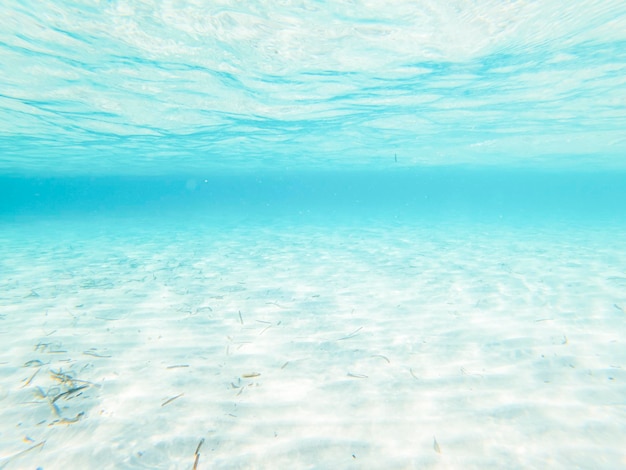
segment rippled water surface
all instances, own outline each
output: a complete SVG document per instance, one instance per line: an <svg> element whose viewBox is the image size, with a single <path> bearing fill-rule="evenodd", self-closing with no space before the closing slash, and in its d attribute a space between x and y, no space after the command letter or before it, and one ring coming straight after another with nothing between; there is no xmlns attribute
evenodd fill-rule
<svg viewBox="0 0 626 470"><path fill-rule="evenodd" d="M310 1L50 1L8 0L0 5L0 171L11 173L68 174L154 174L250 168L336 168L463 164L568 168L595 167L624 169L626 145L626 3L620 0L542 1L362 1L338 2Z"/></svg>
<svg viewBox="0 0 626 470"><path fill-rule="evenodd" d="M622 0L397 0L301 1L109 0L5 0L0 3L0 469L427 469L626 469L626 2Z"/></svg>

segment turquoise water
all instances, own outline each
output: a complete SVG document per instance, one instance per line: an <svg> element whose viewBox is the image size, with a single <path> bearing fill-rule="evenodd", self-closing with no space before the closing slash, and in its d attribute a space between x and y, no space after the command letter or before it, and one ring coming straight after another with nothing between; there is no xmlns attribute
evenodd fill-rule
<svg viewBox="0 0 626 470"><path fill-rule="evenodd" d="M505 168L516 166L587 170L591 167L624 170L626 26L626 5L618 1L583 1L564 6L561 2L419 2L351 2L342 6L324 2L121 2L7 2L2 6L0 120L0 168L4 174L79 175L211 174L219 170L385 169L395 164L400 167L467 164Z"/></svg>
<svg viewBox="0 0 626 470"><path fill-rule="evenodd" d="M283 219L305 223L314 220L331 223L370 218L401 223L441 221L488 222L526 226L565 223L573 225L620 225L626 223L626 173L603 171L576 172L527 170L446 168L418 168L390 171L308 171L290 172L262 171L180 177L88 177L42 178L10 177L0 178L0 219L7 224L37 217L90 217L114 215L129 217L167 217L180 222L189 216L203 218L235 217L272 223Z"/></svg>
<svg viewBox="0 0 626 470"><path fill-rule="evenodd" d="M7 1L0 5L0 468L620 468L626 466L626 235L626 3L622 1L316 1Z"/></svg>

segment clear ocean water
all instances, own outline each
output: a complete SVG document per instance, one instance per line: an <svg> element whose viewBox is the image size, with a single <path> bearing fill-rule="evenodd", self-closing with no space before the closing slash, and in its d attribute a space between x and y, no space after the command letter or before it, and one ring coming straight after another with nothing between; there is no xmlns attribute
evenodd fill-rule
<svg viewBox="0 0 626 470"><path fill-rule="evenodd" d="M322 1L69 1L7 0L0 5L0 469L42 468L626 468L626 70L626 3L622 1Z"/></svg>

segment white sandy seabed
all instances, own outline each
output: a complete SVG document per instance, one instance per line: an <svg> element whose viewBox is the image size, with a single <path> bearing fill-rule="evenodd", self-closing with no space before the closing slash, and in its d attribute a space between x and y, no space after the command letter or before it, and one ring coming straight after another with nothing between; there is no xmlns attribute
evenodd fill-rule
<svg viewBox="0 0 626 470"><path fill-rule="evenodd" d="M69 221L4 223L0 240L0 469L122 468L421 468L617 468L626 466L626 237L619 227L501 227L496 224L421 227L417 224L309 225L267 224L158 226L129 221Z"/></svg>

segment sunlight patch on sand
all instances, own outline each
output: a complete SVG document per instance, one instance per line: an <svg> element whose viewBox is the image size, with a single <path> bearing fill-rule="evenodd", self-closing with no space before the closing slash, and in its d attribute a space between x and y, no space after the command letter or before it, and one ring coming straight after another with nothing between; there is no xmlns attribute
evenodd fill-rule
<svg viewBox="0 0 626 470"><path fill-rule="evenodd" d="M625 317L626 245L608 231L480 227L376 227L282 226L216 228L209 225L186 231L122 228L102 230L80 225L46 231L24 226L11 227L2 234L0 338L3 345L0 384L0 468L44 467L121 468L192 468L197 457L197 468L357 467L362 468L443 468L613 466L626 463L623 449L626 381Z"/></svg>

